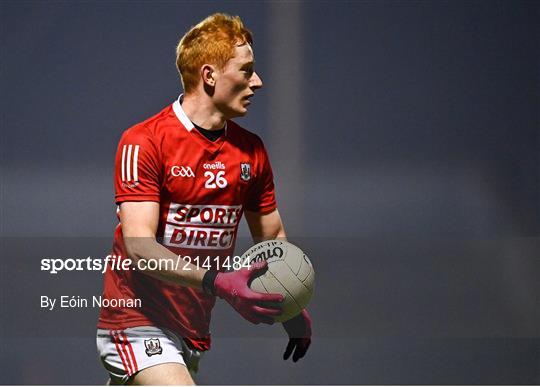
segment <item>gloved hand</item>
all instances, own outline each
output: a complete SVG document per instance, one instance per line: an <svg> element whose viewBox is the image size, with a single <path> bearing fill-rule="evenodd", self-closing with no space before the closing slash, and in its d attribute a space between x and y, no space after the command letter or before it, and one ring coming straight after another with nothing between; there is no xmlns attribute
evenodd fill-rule
<svg viewBox="0 0 540 387"><path fill-rule="evenodd" d="M283 356L284 361L288 359L293 351L294 349L294 353L292 358L293 362L296 362L305 355L311 343L312 329L312 321L310 316L306 309L303 309L299 315L283 323L283 326L289 337L289 342Z"/></svg>
<svg viewBox="0 0 540 387"><path fill-rule="evenodd" d="M264 273L267 269L268 264L265 260L251 265L251 267L232 272L223 273L219 272L215 278L214 283L214 294L228 302L235 310L247 320L255 324L264 323L271 324L275 323L273 317L278 316L282 313L281 306L273 305L263 305L266 303L281 303L284 298L282 294L267 294L255 292L248 287L252 279L258 275Z"/></svg>

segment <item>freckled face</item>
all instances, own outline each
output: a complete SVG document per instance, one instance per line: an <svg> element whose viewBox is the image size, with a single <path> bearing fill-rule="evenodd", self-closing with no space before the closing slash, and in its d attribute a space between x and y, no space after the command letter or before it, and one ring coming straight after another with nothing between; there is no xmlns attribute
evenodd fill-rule
<svg viewBox="0 0 540 387"><path fill-rule="evenodd" d="M224 68L220 70L216 70L216 81L213 99L216 106L226 117L227 119L235 117L244 116L247 112L247 108L251 103L249 98L254 95L254 91L262 87L262 81L254 70L254 58L252 48L248 43L243 45L235 47L235 55L226 64Z"/></svg>

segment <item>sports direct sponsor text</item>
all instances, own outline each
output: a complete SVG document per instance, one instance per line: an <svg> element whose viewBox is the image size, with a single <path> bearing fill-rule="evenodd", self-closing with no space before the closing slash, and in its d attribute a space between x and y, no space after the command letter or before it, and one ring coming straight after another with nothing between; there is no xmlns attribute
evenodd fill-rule
<svg viewBox="0 0 540 387"><path fill-rule="evenodd" d="M221 205L198 205L171 203L169 209L163 237L163 244L167 246L195 249L225 250L232 247L235 240L236 229L242 216L242 205L233 206Z"/></svg>

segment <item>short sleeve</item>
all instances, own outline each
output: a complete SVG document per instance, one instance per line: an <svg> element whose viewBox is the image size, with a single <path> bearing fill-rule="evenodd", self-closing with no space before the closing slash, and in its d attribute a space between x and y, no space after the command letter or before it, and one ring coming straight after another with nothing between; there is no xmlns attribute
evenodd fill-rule
<svg viewBox="0 0 540 387"><path fill-rule="evenodd" d="M118 146L115 161L115 200L117 204L128 201L160 201L160 161L159 152L151 133L143 126L136 126L127 130L123 135Z"/></svg>
<svg viewBox="0 0 540 387"><path fill-rule="evenodd" d="M273 174L269 159L265 148L260 140L255 149L255 157L256 161L255 170L255 178L252 186L250 189L245 209L248 211L263 213L268 213L274 211L277 207L275 195L275 190L273 178Z"/></svg>

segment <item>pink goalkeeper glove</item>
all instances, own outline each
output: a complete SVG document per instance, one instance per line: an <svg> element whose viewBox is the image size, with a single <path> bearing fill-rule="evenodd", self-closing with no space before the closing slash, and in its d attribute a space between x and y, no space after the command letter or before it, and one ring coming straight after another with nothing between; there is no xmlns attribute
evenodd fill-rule
<svg viewBox="0 0 540 387"><path fill-rule="evenodd" d="M299 315L283 323L283 326L289 337L289 341L282 359L287 360L290 356L294 349L295 350L292 359L295 363L305 355L311 343L312 329L312 323L311 318L306 309L303 309Z"/></svg>
<svg viewBox="0 0 540 387"><path fill-rule="evenodd" d="M226 273L220 272L216 274L213 282L213 286L209 285L210 292L226 301L241 315L247 320L255 324L263 323L270 324L274 323L274 317L278 316L282 313L281 306L271 305L273 306L265 305L265 303L281 303L284 298L281 294L266 294L255 292L248 287L252 279L266 271L268 263L265 261L254 263L250 268L248 268ZM208 282L203 279L203 283Z"/></svg>

